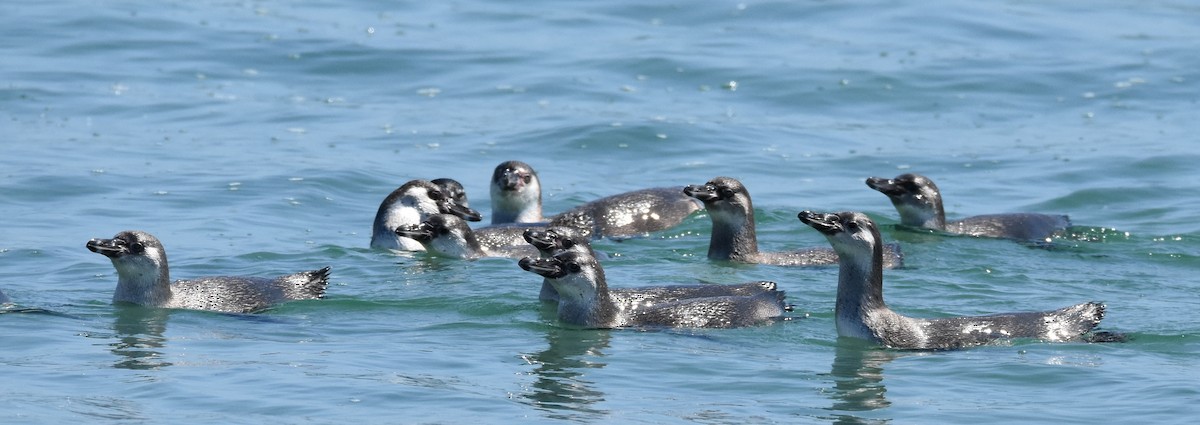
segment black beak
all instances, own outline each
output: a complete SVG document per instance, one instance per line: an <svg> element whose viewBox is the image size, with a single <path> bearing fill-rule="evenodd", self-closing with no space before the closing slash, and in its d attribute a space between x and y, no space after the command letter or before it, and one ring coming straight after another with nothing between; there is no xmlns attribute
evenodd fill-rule
<svg viewBox="0 0 1200 425"><path fill-rule="evenodd" d="M707 202L718 199L716 188L711 185L705 184L707 185L691 185L687 186L683 189L683 193L687 196L695 198L703 202Z"/></svg>
<svg viewBox="0 0 1200 425"><path fill-rule="evenodd" d="M843 230L838 215L830 213L817 213L805 210L799 213L798 217L800 221L815 229L823 234L830 235L835 234Z"/></svg>
<svg viewBox="0 0 1200 425"><path fill-rule="evenodd" d="M529 271L548 278L558 278L566 275L566 269L558 259L554 258L536 258L524 257L517 264L524 270Z"/></svg>
<svg viewBox="0 0 1200 425"><path fill-rule="evenodd" d="M903 194L904 192L899 186L894 183L895 180L877 177L870 177L866 179L866 185L871 188L884 194L890 196Z"/></svg>
<svg viewBox="0 0 1200 425"><path fill-rule="evenodd" d="M481 221L482 217L480 213L473 209L447 200L444 204L440 205L440 212L457 216L465 220L474 222Z"/></svg>
<svg viewBox="0 0 1200 425"><path fill-rule="evenodd" d="M110 258L116 258L122 255L127 251L123 245L116 242L116 239L91 239L86 244L87 249L93 252L98 253Z"/></svg>
<svg viewBox="0 0 1200 425"><path fill-rule="evenodd" d="M501 189L505 191L515 191L526 185L525 174L516 170L510 169L505 171L501 179Z"/></svg>
<svg viewBox="0 0 1200 425"><path fill-rule="evenodd" d="M550 233L544 230L531 228L524 231L523 236L525 240L536 248L541 251L547 251L556 247L555 239L551 237Z"/></svg>
<svg viewBox="0 0 1200 425"><path fill-rule="evenodd" d="M424 222L417 224L401 226L395 229L395 233L400 236L410 238L422 242L427 242L432 240L435 234L432 224L431 226L428 222Z"/></svg>

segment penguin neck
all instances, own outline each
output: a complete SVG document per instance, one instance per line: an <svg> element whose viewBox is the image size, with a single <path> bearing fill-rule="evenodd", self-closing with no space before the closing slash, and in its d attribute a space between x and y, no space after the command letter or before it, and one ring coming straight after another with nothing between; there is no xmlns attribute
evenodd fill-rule
<svg viewBox="0 0 1200 425"><path fill-rule="evenodd" d="M515 195L510 198L500 199L493 203L492 220L492 224L521 223L536 223L544 221L540 196L535 200L523 200L519 198L519 195Z"/></svg>
<svg viewBox="0 0 1200 425"><path fill-rule="evenodd" d="M887 309L882 292L882 245L876 241L870 250L863 250L852 247L848 249L836 249L839 259L839 277L835 310L839 335L848 336L860 336L871 333L866 329L865 317L870 312Z"/></svg>
<svg viewBox="0 0 1200 425"><path fill-rule="evenodd" d="M901 220L901 224L906 226L941 231L946 231L946 224L944 208L940 197L934 197L929 204L915 205L902 202L894 202L896 209L900 212Z"/></svg>
<svg viewBox="0 0 1200 425"><path fill-rule="evenodd" d="M169 271L165 258L160 262L156 262L147 258L143 258L131 263L119 260L113 260L114 267L118 270L118 282L113 297L113 302L123 302L152 307L166 306L173 295L170 284Z"/></svg>
<svg viewBox="0 0 1200 425"><path fill-rule="evenodd" d="M469 228L461 230L461 235L443 235L428 242L428 250L434 251L442 255L458 258L467 259L475 259L487 256L487 252L484 250L473 232Z"/></svg>
<svg viewBox="0 0 1200 425"><path fill-rule="evenodd" d="M607 287L603 270L597 267L594 274L591 278L594 284L589 286L579 285L572 285L568 287L557 287L559 294L558 318L564 322L579 326L610 327L615 325L617 313L617 308ZM577 275L571 278L583 278ZM569 291L577 291L573 294Z"/></svg>
<svg viewBox="0 0 1200 425"><path fill-rule="evenodd" d="M754 213L752 208L747 208L740 211L726 211L718 209L710 209L710 215L713 225L708 254L709 259L720 260L747 261L758 254Z"/></svg>
<svg viewBox="0 0 1200 425"><path fill-rule="evenodd" d="M942 231L946 231L946 223L944 207L940 196L935 196L932 200L932 214L928 217L922 227Z"/></svg>

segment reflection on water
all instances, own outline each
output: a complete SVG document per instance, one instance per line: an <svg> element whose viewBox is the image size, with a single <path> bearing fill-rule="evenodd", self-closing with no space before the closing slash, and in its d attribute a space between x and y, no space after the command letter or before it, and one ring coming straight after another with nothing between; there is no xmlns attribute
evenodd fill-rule
<svg viewBox="0 0 1200 425"><path fill-rule="evenodd" d="M883 382L883 365L904 354L900 352L883 349L862 340L851 338L839 338L831 371L834 386L832 390L833 402L830 410L836 412L832 415L833 423L842 424L878 424L891 422L888 418L865 417L864 413L888 408L892 403L886 398L886 388Z"/></svg>
<svg viewBox="0 0 1200 425"><path fill-rule="evenodd" d="M587 370L603 368L607 365L598 361L603 355L600 350L609 346L610 332L606 330L580 330L549 327L547 333L548 348L535 354L525 354L522 358L537 367L530 373L537 377L532 386L532 391L524 396L529 405L547 413L548 418L578 420L581 414L597 418L606 415L607 411L595 408L594 404L604 400L604 393L592 388L593 382L587 379Z"/></svg>
<svg viewBox="0 0 1200 425"><path fill-rule="evenodd" d="M109 344L112 353L118 356L118 361L114 364L115 368L141 370L154 369L172 365L162 360L160 351L165 345L166 339L163 335L170 310L158 308L149 308L138 306L117 306L115 321L113 327L115 341Z"/></svg>

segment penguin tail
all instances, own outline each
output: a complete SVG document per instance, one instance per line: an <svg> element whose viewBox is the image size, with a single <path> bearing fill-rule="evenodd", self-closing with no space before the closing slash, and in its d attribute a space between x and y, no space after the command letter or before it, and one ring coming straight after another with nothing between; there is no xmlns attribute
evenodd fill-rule
<svg viewBox="0 0 1200 425"><path fill-rule="evenodd" d="M323 299L325 294L331 270L328 266L318 270L310 271L298 273L285 277L286 284L287 297L291 299Z"/></svg>

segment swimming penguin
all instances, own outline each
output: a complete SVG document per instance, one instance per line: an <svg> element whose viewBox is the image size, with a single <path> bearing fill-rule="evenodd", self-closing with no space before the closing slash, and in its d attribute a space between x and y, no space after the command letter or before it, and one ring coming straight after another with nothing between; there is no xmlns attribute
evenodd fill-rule
<svg viewBox="0 0 1200 425"><path fill-rule="evenodd" d="M552 257L556 254L570 250L581 251L595 257L596 255L590 244L590 238L577 229L572 227L551 226L544 228L531 228L523 231L523 239L535 248L542 257ZM544 278L539 295L539 300L544 301L557 302L559 297L549 278Z"/></svg>
<svg viewBox="0 0 1200 425"><path fill-rule="evenodd" d="M486 237L498 230L509 232L524 232L523 228L489 228L472 230L463 219L451 214L435 214L418 224L398 226L395 231L399 236L417 241L422 244L425 250L449 257L465 259L475 259L487 257L520 257L530 255L536 251L528 244L516 244L505 246L489 246L481 244L479 238L481 230ZM511 235L502 238L511 239Z"/></svg>
<svg viewBox="0 0 1200 425"><path fill-rule="evenodd" d="M747 296L776 290L776 283L767 281L758 281L745 283L722 285L680 285L645 287L629 289L623 288L610 288L609 292L620 305L650 305L684 299L720 296ZM542 258L547 258L565 252L574 251L586 254L594 258L599 258L591 247L589 239L576 229L568 227L558 227L552 226L545 228L532 228L524 231L524 239L537 249ZM549 278L544 278L539 297L541 301L558 301L559 295Z"/></svg>
<svg viewBox="0 0 1200 425"><path fill-rule="evenodd" d="M1071 225L1068 216L1027 213L998 214L973 216L962 220L947 222L945 216L941 194L933 181L924 176L916 174L903 174L891 179L871 177L866 180L867 186L888 196L900 215L901 224L906 226L979 237L995 237L1028 241L1049 242L1051 237L1062 232Z"/></svg>
<svg viewBox="0 0 1200 425"><path fill-rule="evenodd" d="M456 204L453 198L432 182L424 180L411 180L389 194L380 205L374 220L372 234L371 247L404 251L419 251L424 249L419 242L396 235L395 230L398 226L418 224L432 214L443 213L453 214L471 221L478 221L482 219L478 212L463 205Z"/></svg>
<svg viewBox="0 0 1200 425"><path fill-rule="evenodd" d="M159 307L239 313L257 312L286 301L323 298L328 282L330 268L287 275L271 279L254 277L205 277L171 282L165 249L155 236L139 231L122 231L111 239L92 239L85 245L88 249L109 258L118 273L118 282L113 298L114 303L131 303L149 307Z"/></svg>
<svg viewBox="0 0 1200 425"><path fill-rule="evenodd" d="M837 264L838 258L834 250L827 248L808 248L794 251L776 252L762 252L758 251L753 205L748 191L738 180L727 177L717 177L703 185L690 185L682 192L703 202L712 222L712 231L708 253L709 259L749 263L791 266L831 265ZM884 267L893 268L902 266L902 255L898 244L887 244L884 249Z"/></svg>
<svg viewBox="0 0 1200 425"><path fill-rule="evenodd" d="M998 340L1014 338L1036 338L1048 341L1077 340L1098 325L1104 314L1104 304L1092 302L1072 306L1053 311L1016 313L982 316L923 319L903 316L888 308L883 299L882 286L882 246L876 224L864 214L851 212L824 214L805 211L798 214L799 219L823 234L839 254L839 276L835 311L837 332L841 336L866 339L890 348L905 349L953 349L985 344Z"/></svg>
<svg viewBox="0 0 1200 425"><path fill-rule="evenodd" d="M528 164L518 161L507 161L498 165L494 171L491 184L493 224L510 223L538 223L549 221L551 225L576 227L587 232L594 239L605 237L618 239L642 236L678 225L692 213L700 209L700 205L695 200L681 194L679 187L651 188L627 192L594 200L547 219L542 216L542 201L540 181L536 172Z"/></svg>
<svg viewBox="0 0 1200 425"><path fill-rule="evenodd" d="M520 161L507 161L498 165L494 170L490 186L490 195L492 210L492 224L519 223L538 223L544 221L542 214L542 200L540 182L536 173L530 165Z"/></svg>
<svg viewBox="0 0 1200 425"><path fill-rule="evenodd" d="M594 238L604 237L616 239L644 236L676 226L693 213L701 209L701 204L694 199L681 193L682 186L643 189L610 196L591 201L553 217L551 223L586 228L586 224L579 224L581 220L592 225L595 230Z"/></svg>
<svg viewBox="0 0 1200 425"><path fill-rule="evenodd" d="M628 288L625 296L619 297L608 289L603 270L594 257L582 251L565 251L546 258L524 258L518 263L521 268L550 279L559 296L557 310L559 320L571 326L587 328L654 327L721 328L743 327L768 323L780 318L790 308L783 303L784 292L774 290L774 283L766 282L771 288L750 296L717 296L679 299L659 302L638 302L641 288Z"/></svg>

